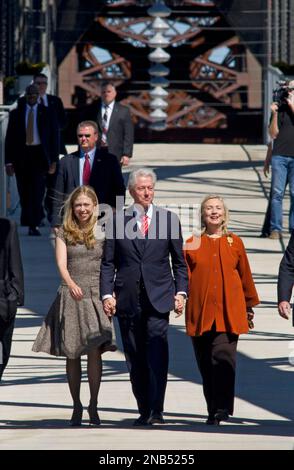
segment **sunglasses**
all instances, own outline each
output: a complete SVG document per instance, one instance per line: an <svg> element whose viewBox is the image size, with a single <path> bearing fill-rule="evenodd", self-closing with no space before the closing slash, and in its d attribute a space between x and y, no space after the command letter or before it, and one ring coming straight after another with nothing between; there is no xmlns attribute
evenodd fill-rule
<svg viewBox="0 0 294 470"><path fill-rule="evenodd" d="M91 137L91 134L78 134L79 139L80 138L84 137L89 138Z"/></svg>
<svg viewBox="0 0 294 470"><path fill-rule="evenodd" d="M37 81L33 83L37 84L36 85L46 84L47 86L48 83L44 81L39 81L41 82Z"/></svg>

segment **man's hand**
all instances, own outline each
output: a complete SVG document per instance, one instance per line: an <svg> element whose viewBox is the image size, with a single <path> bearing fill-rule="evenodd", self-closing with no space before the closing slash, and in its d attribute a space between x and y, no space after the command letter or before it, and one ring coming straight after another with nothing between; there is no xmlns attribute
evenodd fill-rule
<svg viewBox="0 0 294 470"><path fill-rule="evenodd" d="M108 317L112 317L116 312L116 300L114 297L110 297L103 300L103 309L105 313Z"/></svg>
<svg viewBox="0 0 294 470"><path fill-rule="evenodd" d="M122 156L120 160L121 165L124 166L128 166L130 158L127 156Z"/></svg>
<svg viewBox="0 0 294 470"><path fill-rule="evenodd" d="M277 102L273 102L270 107L270 108L273 113L277 113L278 111L278 104Z"/></svg>
<svg viewBox="0 0 294 470"><path fill-rule="evenodd" d="M11 164L9 164L5 166L5 168L7 176L13 176L15 172L14 169L13 165Z"/></svg>
<svg viewBox="0 0 294 470"><path fill-rule="evenodd" d="M265 161L264 163L263 172L265 177L267 178L269 175L270 169L270 165L268 161Z"/></svg>
<svg viewBox="0 0 294 470"><path fill-rule="evenodd" d="M185 296L181 294L178 294L174 296L175 301L175 305L174 310L177 315L176 314L176 318L183 314L185 303Z"/></svg>
<svg viewBox="0 0 294 470"><path fill-rule="evenodd" d="M284 318L287 319L289 319L291 312L291 307L289 302L287 301L283 301L279 303L278 307L279 315Z"/></svg>
<svg viewBox="0 0 294 470"><path fill-rule="evenodd" d="M51 163L49 167L48 174L54 174L56 171L56 162L52 162L54 163Z"/></svg>

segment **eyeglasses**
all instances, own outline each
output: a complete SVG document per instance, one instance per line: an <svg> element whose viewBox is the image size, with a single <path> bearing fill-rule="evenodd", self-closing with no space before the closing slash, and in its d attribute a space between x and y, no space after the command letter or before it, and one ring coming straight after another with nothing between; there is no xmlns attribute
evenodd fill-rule
<svg viewBox="0 0 294 470"><path fill-rule="evenodd" d="M89 138L91 137L91 134L78 134L79 139L80 138L84 137Z"/></svg>
<svg viewBox="0 0 294 470"><path fill-rule="evenodd" d="M46 84L47 86L47 82L43 81L35 81L37 82L33 82L37 85Z"/></svg>

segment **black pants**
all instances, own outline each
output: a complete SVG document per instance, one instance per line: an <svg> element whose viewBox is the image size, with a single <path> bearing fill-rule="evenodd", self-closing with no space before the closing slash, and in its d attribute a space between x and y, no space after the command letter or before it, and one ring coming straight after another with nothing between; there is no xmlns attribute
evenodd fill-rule
<svg viewBox="0 0 294 470"><path fill-rule="evenodd" d="M234 407L235 383L236 352L238 339L238 335L227 333L219 333L215 331L209 331L200 336L192 338L192 341L197 362L203 381L203 390L207 405L208 412L211 416L219 409L226 409L232 416Z"/></svg>
<svg viewBox="0 0 294 470"><path fill-rule="evenodd" d="M23 158L20 168L16 168L16 178L18 190L20 198L21 210L21 225L26 226L35 227L39 225L44 216L43 202L46 184L46 175L48 170L48 166L41 145L36 146L27 146Z"/></svg>
<svg viewBox="0 0 294 470"><path fill-rule="evenodd" d="M14 325L15 319L13 318L10 322L6 323L0 317L0 343L1 341L0 348L0 382L2 377L2 376L9 359L10 355Z"/></svg>
<svg viewBox="0 0 294 470"><path fill-rule="evenodd" d="M144 288L140 293L138 313L134 316L122 315L118 315L125 356L130 376L133 392L137 402L139 413L149 417L151 410L159 412L163 412L165 392L167 381L169 353L168 352L168 341L167 337L169 318L169 312L163 314L158 312L154 309L149 301Z"/></svg>

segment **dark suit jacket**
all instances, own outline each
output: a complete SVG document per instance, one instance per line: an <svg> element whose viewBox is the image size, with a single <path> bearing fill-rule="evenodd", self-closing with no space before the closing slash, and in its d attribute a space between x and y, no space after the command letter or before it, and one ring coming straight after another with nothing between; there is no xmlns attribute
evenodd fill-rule
<svg viewBox="0 0 294 470"><path fill-rule="evenodd" d="M7 288L13 292L16 296L18 305L23 305L24 301L24 291L23 270L20 249L16 223L5 218L0 218L0 291ZM8 286L4 285L8 283Z"/></svg>
<svg viewBox="0 0 294 470"><path fill-rule="evenodd" d="M108 149L109 152L117 157L118 161L124 156L132 157L134 136L134 129L129 110L127 107L119 103L115 102L111 116L107 133ZM86 108L83 113L83 120L93 120L97 122L98 126L100 140L102 134L101 99Z"/></svg>
<svg viewBox="0 0 294 470"><path fill-rule="evenodd" d="M53 112L53 113L57 119L58 123L58 127L61 129L65 127L66 121L66 116L63 104L61 99L57 96L49 94L46 94L48 102L48 106L49 110ZM19 98L18 102L18 106L23 106L26 102L26 98L23 96Z"/></svg>
<svg viewBox="0 0 294 470"><path fill-rule="evenodd" d="M116 205L116 196L121 196L125 197L125 187L120 167L114 155L101 155L97 148L95 155L89 183L95 191L100 204L107 204L113 207ZM78 151L72 154L64 156L60 161L55 184L53 200L53 211L52 226L61 225L60 210L67 196L76 188L80 185L79 176L79 161L80 153Z"/></svg>
<svg viewBox="0 0 294 470"><path fill-rule="evenodd" d="M26 103L21 103L18 107L10 112L8 126L5 141L5 163L12 163L16 170L21 169L24 162L23 156L26 145L26 127L25 123ZM37 123L41 144L48 166L54 162L58 162L59 150L59 144L58 140L59 136L57 122L49 112L46 107L38 104L37 117Z"/></svg>
<svg viewBox="0 0 294 470"><path fill-rule="evenodd" d="M282 301L290 301L292 293L292 290L294 282L294 234L292 234L288 245L280 264L279 270L278 281L278 304Z"/></svg>
<svg viewBox="0 0 294 470"><path fill-rule="evenodd" d="M181 291L187 292L188 286L188 280L187 269L183 254L182 243L182 237L179 219L175 214L158 207L154 206L152 219L148 231L148 239L143 239L141 234L137 230L137 226L131 206L126 212L117 213L114 222L114 236L108 231L101 268L100 296L115 292L117 300L117 315L136 315L138 305L138 297L140 290L140 282L144 283L147 295L153 307L160 313L165 313L174 309L174 296L176 292ZM124 232L120 229L125 229L125 235L120 235ZM170 264L170 255L171 257L172 271Z"/></svg>

